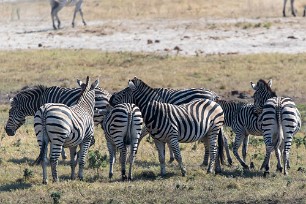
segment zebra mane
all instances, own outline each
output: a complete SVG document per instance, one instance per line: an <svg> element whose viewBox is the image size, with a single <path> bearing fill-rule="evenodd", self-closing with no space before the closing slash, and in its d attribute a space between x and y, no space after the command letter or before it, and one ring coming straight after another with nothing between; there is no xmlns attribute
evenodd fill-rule
<svg viewBox="0 0 306 204"><path fill-rule="evenodd" d="M216 100L217 103L230 104L234 104L240 106L248 105L249 103L244 102L240 101L232 100L226 101L228 100L218 100L220 99Z"/></svg>
<svg viewBox="0 0 306 204"><path fill-rule="evenodd" d="M17 93L13 98L18 97L22 95L30 92L37 91L43 92L49 87L47 87L43 85L36 85L32 87L25 86L27 87L24 87L19 91Z"/></svg>
<svg viewBox="0 0 306 204"><path fill-rule="evenodd" d="M262 84L268 92L270 92L272 97L277 97L276 93L274 92L266 81L262 79L261 79L257 82L257 86L258 85Z"/></svg>

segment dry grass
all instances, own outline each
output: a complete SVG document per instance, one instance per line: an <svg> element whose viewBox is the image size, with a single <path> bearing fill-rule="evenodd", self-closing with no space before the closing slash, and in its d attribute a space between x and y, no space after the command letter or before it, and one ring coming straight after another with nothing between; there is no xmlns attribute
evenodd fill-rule
<svg viewBox="0 0 306 204"><path fill-rule="evenodd" d="M51 182L49 168L49 185L42 185L41 167L29 165L36 159L39 150L35 136L32 119L28 118L26 125L20 128L15 138L6 136L4 130L0 129L1 142L0 151L0 203L52 203L51 193L60 193L62 203L213 203L305 203L306 192L305 151L303 146L298 149L293 145L291 156L291 167L288 177L274 172L276 165L274 155L272 156L271 173L270 178L264 178L259 170L264 154L264 144L256 148L250 145L247 163L255 152L258 156L253 160L256 168L251 171L243 171L235 159L232 167L224 166L222 175L214 175L206 174L205 168L198 167L203 157L203 145L199 144L195 149L193 144L181 144L183 159L186 164L188 172L187 177L182 177L176 163L167 166L168 175L164 178L159 177L159 166L157 156L157 152L152 144L144 140L137 155L134 171L135 180L130 183L120 183L120 166L116 163L113 183L108 181L108 167L99 170L99 176L94 169L85 168L85 182L69 180L69 166L60 162L59 168L60 182L55 184ZM306 59L306 54L293 55L268 54L237 56L215 56L197 57L161 56L131 53L103 53L98 51L82 50L40 50L34 51L0 52L0 60L1 96L14 92L27 85L42 84L76 87L75 78L83 78L87 75L100 78L101 86L110 91L118 90L125 87L128 79L136 75L154 87L170 87L174 88L191 87L204 87L209 88L225 96L232 90L251 92L249 80L255 81L261 78L274 80L273 86L279 93L301 98L299 105L302 116L306 118L306 108L302 96L306 85L304 81L305 76L304 67ZM92 149L97 149L106 155L106 145L101 128L97 127L95 132L96 144ZM0 105L0 116L3 127L8 116L8 105ZM23 176L25 168L33 172L33 176L25 181ZM305 126L296 137L303 138L305 134Z"/></svg>
<svg viewBox="0 0 306 204"><path fill-rule="evenodd" d="M163 18L230 18L249 17L253 18L272 17L282 17L282 1L266 0L260 0L256 1L248 0L238 0L234 1L222 0L214 1L216 0L170 0L153 0L149 1L135 0L106 0L102 1L98 0L93 0L89 1L85 1L83 8L85 14L85 18L89 20L124 19ZM4 3L0 3L0 15L3 17L0 19L6 21L17 20L19 15L21 20L32 19L40 19L44 21L50 18L50 7L48 1L31 1L33 2L13 3L14 4ZM71 21L73 10L72 7L63 9L60 13L60 18ZM296 1L296 7L299 16L302 16L303 8L303 1Z"/></svg>

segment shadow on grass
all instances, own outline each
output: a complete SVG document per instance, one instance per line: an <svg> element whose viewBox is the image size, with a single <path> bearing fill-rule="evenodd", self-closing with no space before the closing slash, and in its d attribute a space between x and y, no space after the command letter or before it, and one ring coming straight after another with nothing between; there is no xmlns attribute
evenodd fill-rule
<svg viewBox="0 0 306 204"><path fill-rule="evenodd" d="M0 192L9 192L13 190L22 190L27 189L32 187L32 184L28 183L22 183L24 182L19 183L15 182L17 183L5 184L0 186Z"/></svg>
<svg viewBox="0 0 306 204"><path fill-rule="evenodd" d="M37 30L32 30L20 32L16 32L16 34L26 34L37 33L41 33L45 32L54 31L54 29L50 27L50 28L43 29Z"/></svg>
<svg viewBox="0 0 306 204"><path fill-rule="evenodd" d="M149 161L151 162L146 161L142 161L136 160L134 163L134 165L137 165L138 167L147 168L154 166L154 167L158 167L161 165L157 162L155 162Z"/></svg>
<svg viewBox="0 0 306 204"><path fill-rule="evenodd" d="M8 162L11 162L17 164L25 164L23 163L33 164L35 160L31 158L25 157L24 157L20 159L12 158L14 159L9 159Z"/></svg>
<svg viewBox="0 0 306 204"><path fill-rule="evenodd" d="M262 177L263 175L263 171L257 170L243 170L237 169L234 169L230 170L221 170L223 171L219 174L227 177L231 177L235 178L237 177L246 178L251 178Z"/></svg>

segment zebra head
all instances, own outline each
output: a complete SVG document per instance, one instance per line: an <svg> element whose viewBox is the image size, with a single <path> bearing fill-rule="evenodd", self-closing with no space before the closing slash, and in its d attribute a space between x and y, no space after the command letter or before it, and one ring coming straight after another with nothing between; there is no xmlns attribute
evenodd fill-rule
<svg viewBox="0 0 306 204"><path fill-rule="evenodd" d="M10 98L11 106L11 107L9 111L9 117L7 122L5 126L5 130L8 135L13 137L16 133L17 129L25 123L25 120L26 116L30 116L34 115L41 105L41 97L42 93L46 90L46 86L39 85L31 88L27 88L22 90L18 93L11 99Z"/></svg>
<svg viewBox="0 0 306 204"><path fill-rule="evenodd" d="M95 98L95 90L98 86L99 84L99 80L97 80L94 82L89 86L89 82L90 80L88 76L87 75L86 83L81 82L83 81L77 80L77 82L81 88L82 89L80 98L78 102L79 103L83 103L85 105L90 105L90 108L93 110L91 111L92 113L94 112Z"/></svg>
<svg viewBox="0 0 306 204"><path fill-rule="evenodd" d="M14 136L16 133L17 129L25 123L26 117L25 112L24 112L21 104L18 100L18 97L15 97L10 99L11 107L9 111L9 117L7 122L5 126L5 130L8 136Z"/></svg>
<svg viewBox="0 0 306 204"><path fill-rule="evenodd" d="M254 100L254 104L255 112L256 114L260 114L262 111L263 107L265 103L269 98L276 97L275 91L274 93L271 88L272 84L272 79L271 79L267 82L263 81L265 80L260 79L255 85L253 82L249 82L251 83L251 86L255 91L253 96Z"/></svg>
<svg viewBox="0 0 306 204"><path fill-rule="evenodd" d="M134 100L134 98L132 94L132 90L128 87L118 92L113 93L109 101L110 105L113 106L124 103L135 103Z"/></svg>

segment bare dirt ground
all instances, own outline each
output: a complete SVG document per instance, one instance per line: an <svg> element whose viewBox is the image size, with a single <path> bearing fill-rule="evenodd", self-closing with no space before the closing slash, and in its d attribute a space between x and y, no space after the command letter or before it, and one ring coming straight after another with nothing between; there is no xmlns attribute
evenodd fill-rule
<svg viewBox="0 0 306 204"><path fill-rule="evenodd" d="M24 21L16 20L8 22L1 22L0 31L0 50L6 50L29 49L56 49L60 48L67 49L96 49L104 51L114 51L147 52L161 54L177 54L190 56L199 55L222 54L241 54L264 53L300 53L306 51L306 18L299 17L295 18L269 18L251 19L247 18L227 19L212 19L204 18L188 20L167 20L163 19L159 20L119 20L89 21L87 26L83 26L78 18L76 28L71 28L69 20L62 20L63 27L55 32L52 28L50 19L43 21L40 19L22 20Z"/></svg>

